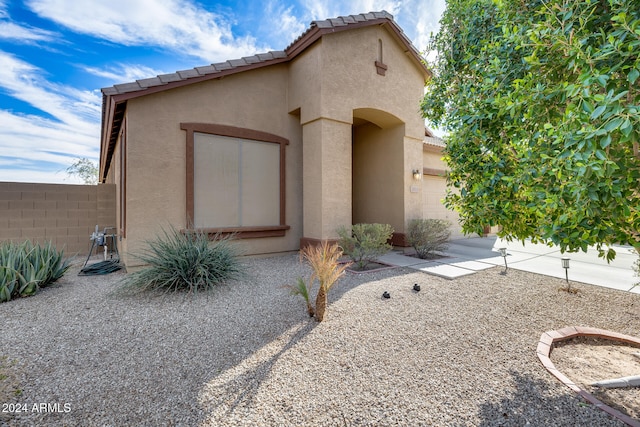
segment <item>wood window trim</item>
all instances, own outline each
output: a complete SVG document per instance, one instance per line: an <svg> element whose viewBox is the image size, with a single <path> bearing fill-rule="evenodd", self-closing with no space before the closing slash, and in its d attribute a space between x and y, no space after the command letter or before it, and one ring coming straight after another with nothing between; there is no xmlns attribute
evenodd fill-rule
<svg viewBox="0 0 640 427"><path fill-rule="evenodd" d="M280 174L279 178L280 188L280 209L279 216L280 224L276 226L224 227L214 228L203 228L197 229L211 235L220 234L232 234L239 239L266 237L282 237L290 227L286 222L285 210L286 206L286 152L285 148L289 143L288 139L269 133L245 128L207 123L188 123L180 123L181 130L186 130L186 201L187 229L192 230L194 221L194 138L195 132L237 138L256 141L279 144L280 156Z"/></svg>
<svg viewBox="0 0 640 427"><path fill-rule="evenodd" d="M446 177L447 173L448 172L444 169L430 168L424 167L423 170L423 175L433 176L442 177Z"/></svg>

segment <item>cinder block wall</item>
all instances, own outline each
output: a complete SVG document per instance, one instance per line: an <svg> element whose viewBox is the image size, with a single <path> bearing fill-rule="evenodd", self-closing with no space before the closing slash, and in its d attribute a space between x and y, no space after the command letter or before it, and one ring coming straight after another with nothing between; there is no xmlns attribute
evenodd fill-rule
<svg viewBox="0 0 640 427"><path fill-rule="evenodd" d="M79 185L0 182L0 242L7 241L21 242L28 239L35 242L51 241L59 251L64 249L66 256L86 255L91 247L90 236L97 224L101 230L106 227L116 227L116 199L115 184Z"/></svg>

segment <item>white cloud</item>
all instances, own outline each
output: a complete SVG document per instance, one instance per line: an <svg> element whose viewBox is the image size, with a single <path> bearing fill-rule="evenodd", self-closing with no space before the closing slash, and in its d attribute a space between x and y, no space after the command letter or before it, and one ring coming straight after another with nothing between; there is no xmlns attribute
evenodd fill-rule
<svg viewBox="0 0 640 427"><path fill-rule="evenodd" d="M166 71L155 70L149 67L138 65L133 65L120 63L116 63L105 68L99 68L86 66L82 67L83 70L91 74L108 79L116 84L135 81L135 80L153 77L162 74L166 74ZM170 72L176 71L175 69Z"/></svg>
<svg viewBox="0 0 640 427"><path fill-rule="evenodd" d="M100 120L101 104L100 96L97 92L85 91L48 82L44 77L45 72L7 52L0 51L0 62L4 66L0 68L0 87L4 88L12 97L21 100L46 113L68 125L73 124L80 132L87 131L91 126L90 124Z"/></svg>
<svg viewBox="0 0 640 427"><path fill-rule="evenodd" d="M76 32L93 36L124 45L150 45L165 48L186 55L198 57L211 63L253 54L262 50L253 37L234 37L231 28L231 23L221 16L208 11L188 0L114 0L107 2L98 1L56 0L28 0L27 6L40 16L51 20Z"/></svg>
<svg viewBox="0 0 640 427"><path fill-rule="evenodd" d="M31 43L39 41L51 41L58 37L57 33L49 31L31 27L18 25L12 22L0 22L0 39L10 40L16 42L27 43ZM0 18L5 17L6 13L3 15L1 10L0 12Z"/></svg>
<svg viewBox="0 0 640 427"><path fill-rule="evenodd" d="M0 51L0 61L4 66L0 68L0 87L13 97L19 99L48 114L51 118L36 115L18 114L5 110L0 110L0 159L2 166L0 170L0 180L39 182L66 182L65 169L72 164L74 159L86 157L97 161L99 146L101 99L97 92L84 91L51 83L44 78L44 72L6 52Z"/></svg>
<svg viewBox="0 0 640 427"><path fill-rule="evenodd" d="M261 33L268 35L270 39L277 39L282 40L281 44L273 48L282 50L291 43L306 30L308 23L293 13L295 7L288 3L284 4L279 0L272 0L264 5L264 10L261 21Z"/></svg>

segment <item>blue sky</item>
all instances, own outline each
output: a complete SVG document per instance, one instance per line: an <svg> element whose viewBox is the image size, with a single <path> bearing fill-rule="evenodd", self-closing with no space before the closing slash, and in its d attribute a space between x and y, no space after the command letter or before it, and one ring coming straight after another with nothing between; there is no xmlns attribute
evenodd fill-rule
<svg viewBox="0 0 640 427"><path fill-rule="evenodd" d="M444 0L230 0L220 1L170 0L26 0L22 1L0 0L0 181L63 183L79 183L79 179L64 172L76 159L85 157L97 161L99 154L101 107L102 98L100 88L272 50L283 50L315 20L379 10L388 10L420 51L426 48L430 33L437 31L439 18L445 7Z"/></svg>

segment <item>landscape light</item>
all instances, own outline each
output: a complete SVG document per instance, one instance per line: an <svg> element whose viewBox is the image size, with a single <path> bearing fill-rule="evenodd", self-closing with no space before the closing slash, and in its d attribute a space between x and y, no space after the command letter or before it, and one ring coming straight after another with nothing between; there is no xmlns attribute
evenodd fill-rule
<svg viewBox="0 0 640 427"><path fill-rule="evenodd" d="M561 258L562 263L562 267L565 269L566 281L568 284L568 269L570 268L569 264L570 260L570 258L566 257L562 257L564 258Z"/></svg>
<svg viewBox="0 0 640 427"><path fill-rule="evenodd" d="M508 269L506 257L507 257L507 248L503 248L505 247L498 249L501 255L504 259L505 267L505 272L504 270L505 274L507 270Z"/></svg>

